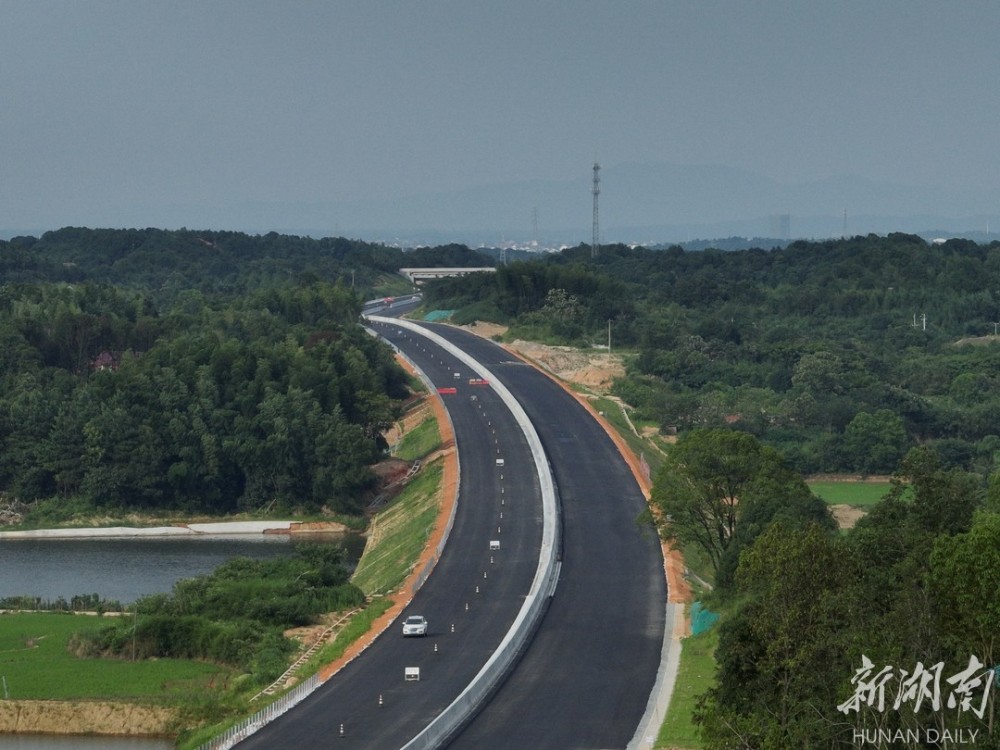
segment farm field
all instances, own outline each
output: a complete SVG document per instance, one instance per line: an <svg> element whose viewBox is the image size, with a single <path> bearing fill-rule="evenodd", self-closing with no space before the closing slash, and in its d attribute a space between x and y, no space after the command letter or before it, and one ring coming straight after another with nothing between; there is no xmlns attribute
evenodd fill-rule
<svg viewBox="0 0 1000 750"><path fill-rule="evenodd" d="M806 481L812 492L830 505L845 505L867 507L879 502L891 488L891 483L887 481Z"/></svg>
<svg viewBox="0 0 1000 750"><path fill-rule="evenodd" d="M102 617L56 613L7 613L0 615L0 674L4 679L6 693L3 697L13 700L135 700L170 703L183 698L199 687L226 681L233 672L217 665L178 659L166 659L133 661L114 659L84 659L73 654L69 646L74 633L101 628L107 621Z"/></svg>

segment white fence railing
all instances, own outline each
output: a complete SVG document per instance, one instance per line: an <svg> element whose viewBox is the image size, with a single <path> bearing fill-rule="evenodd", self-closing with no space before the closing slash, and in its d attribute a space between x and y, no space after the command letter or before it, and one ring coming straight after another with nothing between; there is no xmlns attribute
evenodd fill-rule
<svg viewBox="0 0 1000 750"><path fill-rule="evenodd" d="M227 750L256 732L262 727L288 711L307 697L321 685L318 675L314 675L301 683L279 698L251 716L245 719L211 740L199 746L197 750Z"/></svg>

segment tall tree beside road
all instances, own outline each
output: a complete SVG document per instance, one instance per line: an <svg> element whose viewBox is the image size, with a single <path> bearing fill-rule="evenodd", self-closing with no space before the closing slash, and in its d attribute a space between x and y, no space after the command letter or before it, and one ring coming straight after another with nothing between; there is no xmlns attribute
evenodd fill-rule
<svg viewBox="0 0 1000 750"><path fill-rule="evenodd" d="M944 469L935 451L920 447L909 452L893 477L893 489L852 529L833 534L816 524L793 527L776 518L740 553L732 596L725 600L717 650L715 684L702 698L696 715L706 750L854 747L857 731L897 730L923 736L925 729L978 732L976 747L999 747L993 732L995 699L984 688L983 680L1000 657L996 625L999 614L995 593L1000 584L1000 515L981 507L982 489L972 476L956 469ZM928 700L914 700L905 678L930 674L941 665L940 707ZM878 701L877 675L883 675L885 706ZM948 700L970 698L970 708L960 708ZM857 668L867 663L876 665L866 677ZM852 691L859 705L850 709Z"/></svg>
<svg viewBox="0 0 1000 750"><path fill-rule="evenodd" d="M847 651L851 588L856 566L841 539L814 524L797 530L780 522L773 523L741 556L737 578L740 603L721 625L716 656L716 685L703 697L696 715L707 749L754 748L774 750L796 747L839 747L845 733L850 737L850 727L838 720L836 708L850 669Z"/></svg>
<svg viewBox="0 0 1000 750"><path fill-rule="evenodd" d="M780 516L794 525L804 518L828 526L831 522L821 501L813 496L800 477L786 467L779 453L762 445L752 436L746 433L721 430L695 430L685 434L671 447L654 483L651 499L663 513L662 531L665 537L682 545L695 544L703 549L717 573L724 569L731 575L739 549L751 543L773 519Z"/></svg>

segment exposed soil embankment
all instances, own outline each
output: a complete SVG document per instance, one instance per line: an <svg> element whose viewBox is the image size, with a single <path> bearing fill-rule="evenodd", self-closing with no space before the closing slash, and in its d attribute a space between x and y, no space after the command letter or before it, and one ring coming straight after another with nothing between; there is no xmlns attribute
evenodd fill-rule
<svg viewBox="0 0 1000 750"><path fill-rule="evenodd" d="M620 355L610 353L605 349L593 349L589 350L566 346L547 345L529 341L517 340L506 345L507 348L521 355L566 381L584 386L603 396L609 393L615 378L624 376L625 372L624 364ZM506 332L507 327L482 321L464 328L484 338L492 338Z"/></svg>
<svg viewBox="0 0 1000 750"><path fill-rule="evenodd" d="M161 707L142 706L124 703L77 701L32 701L4 700L0 703L0 734L63 734L68 733L84 735L122 735L156 737L169 737L175 735L176 717L172 710Z"/></svg>

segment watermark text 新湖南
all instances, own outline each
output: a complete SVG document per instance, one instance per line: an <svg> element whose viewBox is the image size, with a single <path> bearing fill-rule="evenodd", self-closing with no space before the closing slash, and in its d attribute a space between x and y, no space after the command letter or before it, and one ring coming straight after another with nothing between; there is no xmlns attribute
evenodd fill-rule
<svg viewBox="0 0 1000 750"><path fill-rule="evenodd" d="M852 696L836 708L844 714L860 713L863 706L880 713L890 709L898 712L911 706L914 715L924 708L937 712L946 709L961 713L970 712L982 721L986 711L997 668L986 668L976 656L971 656L965 669L944 677L944 661L926 668L920 661L912 671L885 666L877 670L870 658L862 655L862 665L851 679L854 689ZM855 729L854 740L861 743L898 742L933 742L946 741L958 744L974 743L980 729L964 727L949 729L937 726L920 729Z"/></svg>

